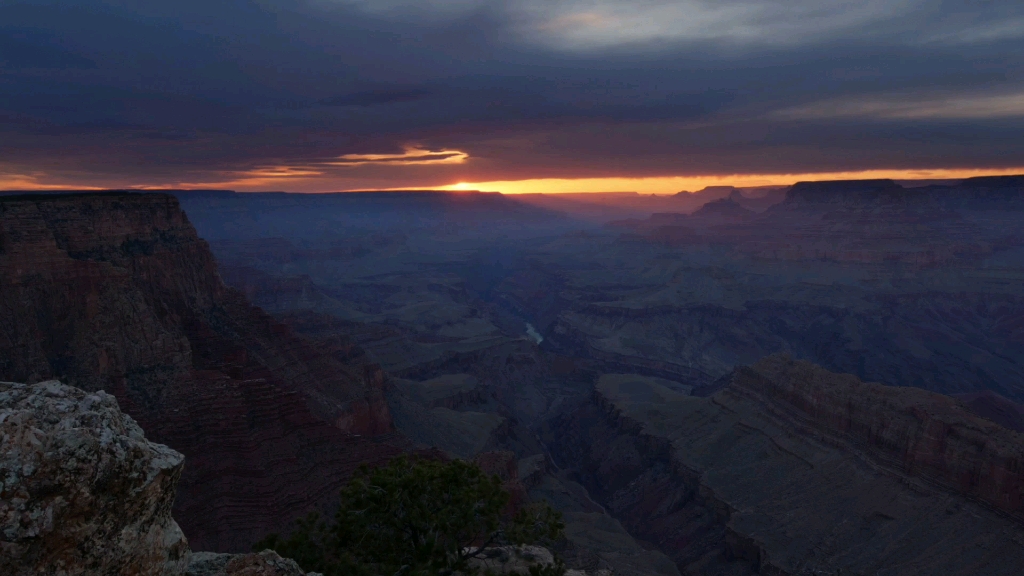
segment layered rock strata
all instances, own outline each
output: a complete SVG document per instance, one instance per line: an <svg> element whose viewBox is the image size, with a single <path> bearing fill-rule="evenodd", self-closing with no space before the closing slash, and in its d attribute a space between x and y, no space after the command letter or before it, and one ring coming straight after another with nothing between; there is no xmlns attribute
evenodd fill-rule
<svg viewBox="0 0 1024 576"><path fill-rule="evenodd" d="M147 441L140 426L120 411L114 397L103 392L89 393L53 380L29 385L0 382L0 573L10 576L45 574L67 576L99 574L133 576L176 576L184 573L190 554L187 540L171 516L175 485L182 472L183 456L170 448Z"/></svg>
<svg viewBox="0 0 1024 576"><path fill-rule="evenodd" d="M190 461L183 474L174 513L196 549L246 551L254 541L313 508L327 505L355 468L364 463L381 462L400 451L404 441L395 437L383 391L384 373L343 341L316 347L247 302L242 294L223 285L207 243L200 239L173 197L160 194L107 193L103 194L0 197L0 378L31 383L56 377L89 391L107 390L152 438L184 453Z"/></svg>
<svg viewBox="0 0 1024 576"><path fill-rule="evenodd" d="M806 362L794 361L785 356L773 356L762 360L753 367L737 369L725 394L748 398L764 406L774 415L797 424L797 429L859 452L881 466L962 495L1024 521L1024 435L976 416L955 399L913 388L902 388L862 382L852 375L836 374Z"/></svg>
<svg viewBox="0 0 1024 576"><path fill-rule="evenodd" d="M590 403L557 420L547 434L560 465L574 465L590 491L634 536L652 543L671 557L684 574L782 574L929 575L1016 574L1024 563L1024 531L1019 515L1019 495L1024 487L1018 462L1024 437L978 417L957 401L921 390L866 384L780 355L735 372L728 386L709 398L690 397L652 382L603 380Z"/></svg>

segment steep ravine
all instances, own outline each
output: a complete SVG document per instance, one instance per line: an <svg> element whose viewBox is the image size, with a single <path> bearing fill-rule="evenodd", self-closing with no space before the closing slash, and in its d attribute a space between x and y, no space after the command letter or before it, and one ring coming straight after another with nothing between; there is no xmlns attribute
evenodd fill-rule
<svg viewBox="0 0 1024 576"><path fill-rule="evenodd" d="M1020 435L974 416L952 399L918 390L868 384L783 357L772 357L735 376L731 385L708 399L687 396L652 383L600 380L590 401L550 422L543 435L559 465L576 470L576 478L639 540L649 542L674 560L683 574L808 574L901 575L1016 574L1024 561L1024 529L1011 515L1012 498L995 501L991 494L1019 494L1022 486L1013 455L1024 445ZM979 467L998 471L987 476L1002 479L998 489L962 480ZM825 416L838 411L855 414L845 421ZM945 442L927 442L941 429ZM980 441L974 430L985 431L989 444ZM947 460L933 457L938 445ZM857 398L867 411L856 410Z"/></svg>
<svg viewBox="0 0 1024 576"><path fill-rule="evenodd" d="M671 444L667 439L646 433L642 424L626 416L596 389L590 402L550 423L543 435L557 464L573 470L571 476L585 487L593 499L621 522L634 537L652 544L670 556L683 574L701 574L710 569L709 573L740 574L756 574L752 563L734 553L727 538L731 506L714 497L713 491L701 484L699 471L690 469L673 460Z"/></svg>

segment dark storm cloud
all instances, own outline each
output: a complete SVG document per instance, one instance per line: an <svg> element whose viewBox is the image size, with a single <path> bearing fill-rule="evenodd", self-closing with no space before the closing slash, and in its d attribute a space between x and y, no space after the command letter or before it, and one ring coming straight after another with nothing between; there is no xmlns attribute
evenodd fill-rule
<svg viewBox="0 0 1024 576"><path fill-rule="evenodd" d="M180 0L83 0L76 2L16 0L0 4L0 170L29 173L73 167L75 177L129 174L133 178L253 170L266 166L336 166L359 154L401 158L410 148L468 154L468 161L435 166L384 161L341 170L391 170L370 174L376 183L392 179L396 186L442 183L445 178L502 179L540 176L655 175L707 172L818 171L889 167L1024 165L1024 4L935 0L630 0Z"/></svg>
<svg viewBox="0 0 1024 576"><path fill-rule="evenodd" d="M58 46L52 45L53 39L26 32L12 31L0 34L0 69L64 69L75 68L88 69L96 67L95 63L89 59L69 52Z"/></svg>
<svg viewBox="0 0 1024 576"><path fill-rule="evenodd" d="M384 104L417 100L428 96L431 92L421 89L380 89L357 92L325 99L318 102L322 106L358 106L363 107Z"/></svg>

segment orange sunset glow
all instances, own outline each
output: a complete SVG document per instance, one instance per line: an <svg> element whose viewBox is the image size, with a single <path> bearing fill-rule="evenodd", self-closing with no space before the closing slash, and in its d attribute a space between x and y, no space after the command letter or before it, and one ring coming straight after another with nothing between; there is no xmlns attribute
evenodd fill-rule
<svg viewBox="0 0 1024 576"><path fill-rule="evenodd" d="M878 170L781 174L748 174L635 177L549 178L527 178L520 180L462 181L452 184L394 187L353 186L350 182L333 178L321 171L311 169L285 168L262 168L249 171L223 174L221 178L211 178L200 181L166 181L117 184L116 187L144 189L195 189L228 188L250 192L280 189L285 186L292 190L314 193L350 191L413 189L447 191L482 191L509 194L539 194L621 192L664 195L716 186L753 187L764 186L784 186L803 181L874 179L915 180L954 180L979 176L1024 174L1024 166L995 169L954 169ZM0 177L0 189L19 190L48 190L69 189L96 190L105 188L89 183L61 183L48 180L46 175Z"/></svg>
<svg viewBox="0 0 1024 576"><path fill-rule="evenodd" d="M958 179L989 175L1010 175L1024 173L1024 167L982 170L978 169L874 170L847 172L827 172L792 174L744 174L650 177L646 178L553 178L476 182L461 182L453 185L441 186L431 189L456 191L465 190L495 191L507 194L604 192L627 191L643 194L672 194L684 190L692 191L711 186L755 187L760 186L789 185L800 181L872 179L917 180L933 180Z"/></svg>

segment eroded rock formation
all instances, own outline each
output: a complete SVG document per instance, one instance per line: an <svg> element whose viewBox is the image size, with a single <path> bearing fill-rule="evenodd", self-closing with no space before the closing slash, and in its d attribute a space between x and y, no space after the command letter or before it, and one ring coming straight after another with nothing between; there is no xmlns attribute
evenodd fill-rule
<svg viewBox="0 0 1024 576"><path fill-rule="evenodd" d="M1024 563L1024 532L1019 514L1019 496L1024 486L1019 463L1024 437L976 416L958 401L922 390L866 384L849 375L836 374L779 355L735 372L726 388L707 398L688 396L653 382L601 379L592 401L555 422L548 434L559 464L576 467L581 483L637 537L653 543L672 557L683 573L774 574L815 574L986 575L1016 574Z"/></svg>
<svg viewBox="0 0 1024 576"><path fill-rule="evenodd" d="M382 462L399 451L383 390L383 373L347 345L316 347L247 302L242 294L223 285L206 242L200 239L173 197L160 194L110 193L0 198L0 379L31 382L56 378L89 391L107 390L151 437L180 451L189 459L175 504L175 515L196 549L239 552L270 531L277 531L312 508L328 504L355 468L364 463Z"/></svg>
<svg viewBox="0 0 1024 576"><path fill-rule="evenodd" d="M1024 435L976 416L955 399L913 388L902 388L862 382L852 375L835 374L812 364L793 360L786 356L773 356L764 359L751 368L738 368L724 394L749 397L777 416L797 424L797 429L860 452L877 464L970 498L1024 521Z"/></svg>
<svg viewBox="0 0 1024 576"><path fill-rule="evenodd" d="M0 573L10 576L48 575L71 576L81 575L176 576L183 573L189 560L188 542L171 516L175 485L182 471L183 455L167 447L147 441L140 426L120 411L114 397L103 392L89 393L54 380L29 385L0 382Z"/></svg>

